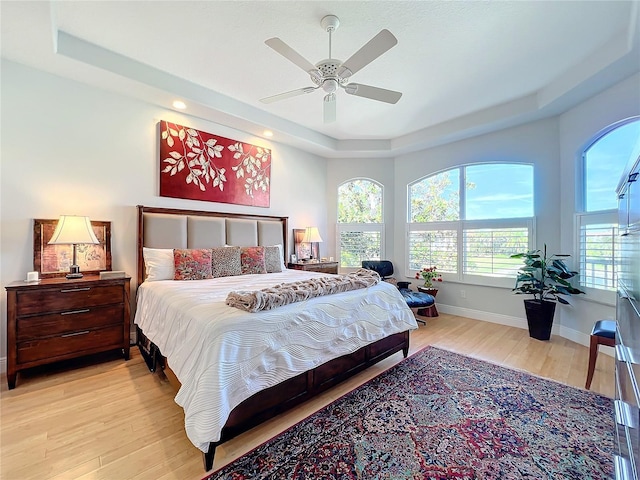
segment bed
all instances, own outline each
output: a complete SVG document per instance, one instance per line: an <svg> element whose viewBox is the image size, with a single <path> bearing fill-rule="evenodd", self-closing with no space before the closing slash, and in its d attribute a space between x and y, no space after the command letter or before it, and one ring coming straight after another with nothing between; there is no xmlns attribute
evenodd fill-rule
<svg viewBox="0 0 640 480"><path fill-rule="evenodd" d="M418 328L414 316L395 287L385 282L366 288L314 298L268 310L251 313L225 304L228 292L255 291L268 287L321 277L329 274L286 269L284 261L287 251L288 226L286 217L235 214L138 206L138 285L135 321L140 349L151 371L159 369L178 381L175 401L185 410L185 429L191 442L202 451L205 470L211 470L217 445L298 404L386 357L401 351L407 357L410 330ZM161 263L149 253L166 255L176 249L209 249L222 255L240 247L262 246L259 250L279 254L277 265L267 262L269 273L248 271L240 275L227 275L191 281L176 281L171 278L176 272L159 274Z"/></svg>

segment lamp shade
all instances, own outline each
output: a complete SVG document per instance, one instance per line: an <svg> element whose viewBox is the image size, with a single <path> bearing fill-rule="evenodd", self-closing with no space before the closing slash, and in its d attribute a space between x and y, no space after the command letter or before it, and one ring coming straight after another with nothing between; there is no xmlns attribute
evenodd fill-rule
<svg viewBox="0 0 640 480"><path fill-rule="evenodd" d="M323 242L323 241L320 235L317 227L306 227L303 242L314 243L319 242Z"/></svg>
<svg viewBox="0 0 640 480"><path fill-rule="evenodd" d="M55 230L48 244L56 245L61 244L98 244L99 242L93 231L89 217L83 216L61 215Z"/></svg>

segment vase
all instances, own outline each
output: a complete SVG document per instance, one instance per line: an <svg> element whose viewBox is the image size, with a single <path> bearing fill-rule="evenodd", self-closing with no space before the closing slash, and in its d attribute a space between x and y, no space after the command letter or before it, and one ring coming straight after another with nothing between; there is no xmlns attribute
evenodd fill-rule
<svg viewBox="0 0 640 480"><path fill-rule="evenodd" d="M530 337L540 340L549 340L550 338L553 322L556 304L556 302L532 300L524 300L525 307L525 311L527 319Z"/></svg>
<svg viewBox="0 0 640 480"><path fill-rule="evenodd" d="M424 284L423 285L424 288L432 288L432 282L429 280L425 280Z"/></svg>

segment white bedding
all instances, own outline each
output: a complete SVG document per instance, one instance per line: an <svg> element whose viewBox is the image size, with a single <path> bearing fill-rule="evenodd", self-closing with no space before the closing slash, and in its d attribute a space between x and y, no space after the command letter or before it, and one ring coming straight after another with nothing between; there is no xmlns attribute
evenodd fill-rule
<svg viewBox="0 0 640 480"><path fill-rule="evenodd" d="M256 290L281 283L302 280L323 274L293 270L278 273L215 278L210 280L144 282L138 289L135 322L149 339L158 346L182 385L174 400L184 409L186 434L195 446L206 452L210 441L218 441L223 427L231 411L244 400L258 392L340 356L347 354L389 335L418 328L414 316L396 287L384 282L369 288L315 298L266 311L251 313L225 305L225 299L230 290Z"/></svg>

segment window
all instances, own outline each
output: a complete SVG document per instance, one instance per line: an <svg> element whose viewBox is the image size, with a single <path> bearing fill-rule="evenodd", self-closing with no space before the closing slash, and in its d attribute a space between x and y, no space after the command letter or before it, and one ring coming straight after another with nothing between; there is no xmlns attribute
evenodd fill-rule
<svg viewBox="0 0 640 480"><path fill-rule="evenodd" d="M338 250L340 267L347 268L359 268L363 260L380 260L382 256L384 227L383 218L383 190L381 185L373 181L364 179L355 179L342 184L338 189Z"/></svg>
<svg viewBox="0 0 640 480"><path fill-rule="evenodd" d="M409 185L408 262L406 276L411 276L422 267L437 266L439 271L456 279L474 283L474 277L484 277L480 281L484 284L510 286L521 264L520 259L511 259L510 255L532 249L534 220L533 185L533 166L524 164L491 163L463 166L437 173Z"/></svg>
<svg viewBox="0 0 640 480"><path fill-rule="evenodd" d="M616 287L616 269L614 258L618 247L617 214L617 200L616 189L624 168L633 151L639 147L640 137L640 120L634 119L619 123L597 138L582 154L582 207L577 216L577 246L580 262L580 283L581 287L614 291Z"/></svg>

